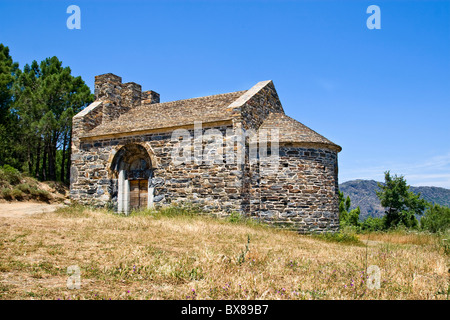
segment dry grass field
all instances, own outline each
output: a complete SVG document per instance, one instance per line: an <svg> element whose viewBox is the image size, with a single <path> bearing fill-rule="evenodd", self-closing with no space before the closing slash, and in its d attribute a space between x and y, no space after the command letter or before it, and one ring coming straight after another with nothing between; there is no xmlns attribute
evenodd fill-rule
<svg viewBox="0 0 450 320"><path fill-rule="evenodd" d="M323 238L298 234L241 221L234 222L194 214L188 210L167 209L164 213L148 212L135 213L126 217L113 214L104 210L93 210L81 207L67 207L52 213L44 213L27 217L0 217L0 299L202 299L449 299L449 257L442 244L443 239L432 235L396 234L373 234L360 236L360 242L337 237ZM381 272L380 289L368 289L366 268L370 265L377 265ZM67 287L67 268L73 265L80 267L81 287L70 291Z"/></svg>

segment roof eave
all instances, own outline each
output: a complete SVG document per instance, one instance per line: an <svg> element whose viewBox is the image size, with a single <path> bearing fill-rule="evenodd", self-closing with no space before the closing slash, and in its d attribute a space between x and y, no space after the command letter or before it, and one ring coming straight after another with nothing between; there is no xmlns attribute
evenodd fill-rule
<svg viewBox="0 0 450 320"><path fill-rule="evenodd" d="M289 147L297 147L310 148L329 149L338 153L343 150L340 146L333 143L314 142L300 141L280 141L278 142L280 146Z"/></svg>

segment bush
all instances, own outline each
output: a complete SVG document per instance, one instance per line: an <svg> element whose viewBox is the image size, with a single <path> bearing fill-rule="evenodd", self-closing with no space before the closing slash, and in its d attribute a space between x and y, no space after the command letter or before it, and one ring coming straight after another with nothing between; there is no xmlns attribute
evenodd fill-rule
<svg viewBox="0 0 450 320"><path fill-rule="evenodd" d="M48 201L52 198L49 192L48 192L44 190L40 190L39 188L38 192L38 196L40 200L44 201Z"/></svg>
<svg viewBox="0 0 450 320"><path fill-rule="evenodd" d="M22 176L18 170L8 165L4 165L3 167L0 167L0 180L1 180L10 184L11 185L16 185L20 183L22 178Z"/></svg>
<svg viewBox="0 0 450 320"><path fill-rule="evenodd" d="M52 199L52 197L50 193L44 190L38 189L38 182L33 178L25 176L16 169L8 165L4 165L2 168L0 165L0 188L3 187L1 190L0 195L2 197L6 200L10 200L14 199L21 200L32 197L31 198L42 201L48 201ZM58 185L54 183L55 187Z"/></svg>
<svg viewBox="0 0 450 320"><path fill-rule="evenodd" d="M1 169L6 173L15 174L20 174L20 172L16 169L13 167L9 165L5 164Z"/></svg>
<svg viewBox="0 0 450 320"><path fill-rule="evenodd" d="M422 230L426 230L433 233L441 232L445 232L450 229L450 208L435 204L429 206L424 215L420 221L420 226Z"/></svg>
<svg viewBox="0 0 450 320"><path fill-rule="evenodd" d="M30 187L29 192L29 193L32 197L33 198L37 200L47 201L51 199L52 198L49 192L45 191L46 190L39 189L35 187Z"/></svg>
<svg viewBox="0 0 450 320"><path fill-rule="evenodd" d="M20 190L16 188L15 188L11 191L11 195L14 199L19 200L23 200L24 197L24 193Z"/></svg>
<svg viewBox="0 0 450 320"><path fill-rule="evenodd" d="M25 183L23 183L18 185L17 184L16 189L17 189L21 191L26 194L31 194L31 190L32 188L29 184Z"/></svg>
<svg viewBox="0 0 450 320"><path fill-rule="evenodd" d="M339 191L339 217L340 225L344 227L348 226L352 226L358 228L359 228L360 224L359 219L360 213L360 209L359 205L356 209L350 210L351 204L351 200L349 196L348 195L345 199L343 192Z"/></svg>
<svg viewBox="0 0 450 320"><path fill-rule="evenodd" d="M11 200L12 198L12 190L8 188L4 188L1 190L1 194L3 198L7 200Z"/></svg>
<svg viewBox="0 0 450 320"><path fill-rule="evenodd" d="M37 198L39 195L39 190L41 190L35 187L31 187L33 188L30 188L30 194L35 198Z"/></svg>
<svg viewBox="0 0 450 320"><path fill-rule="evenodd" d="M361 230L364 231L381 231L385 229L385 218L367 217L361 224Z"/></svg>

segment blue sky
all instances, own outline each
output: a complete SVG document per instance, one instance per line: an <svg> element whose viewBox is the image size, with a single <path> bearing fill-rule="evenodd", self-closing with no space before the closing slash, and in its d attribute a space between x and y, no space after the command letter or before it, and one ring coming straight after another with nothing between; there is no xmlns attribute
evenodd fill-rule
<svg viewBox="0 0 450 320"><path fill-rule="evenodd" d="M162 102L248 89L260 80L273 80L286 113L341 146L343 150L339 155L339 182L360 178L382 181L385 170L404 175L410 185L429 185L450 188L450 1L234 1L230 0L192 1L4 1L0 0L0 42L10 47L11 57L22 66L34 60L41 61L47 57L56 56L72 69L73 75L80 75L93 90L94 75L111 72L121 76L124 82L132 81L141 84L144 89L160 92ZM81 8L81 30L70 30L66 27L67 7L73 3ZM381 10L381 30L369 30L366 25L368 5L378 5Z"/></svg>

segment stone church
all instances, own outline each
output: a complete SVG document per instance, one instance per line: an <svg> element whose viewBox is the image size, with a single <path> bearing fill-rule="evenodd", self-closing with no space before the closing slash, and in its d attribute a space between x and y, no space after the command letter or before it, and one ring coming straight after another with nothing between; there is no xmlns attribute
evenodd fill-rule
<svg viewBox="0 0 450 320"><path fill-rule="evenodd" d="M73 118L70 194L73 201L94 206L107 206L125 214L135 210L179 203L192 203L209 212L226 215L234 212L266 222L275 226L286 227L302 233L317 232L333 232L339 230L338 207L338 164L337 157L341 147L285 114L272 81L261 81L248 90L161 103L159 94L153 91L142 91L141 86L133 82L123 83L121 77L110 73L95 77L95 101ZM262 161L269 158L273 161Z"/></svg>

